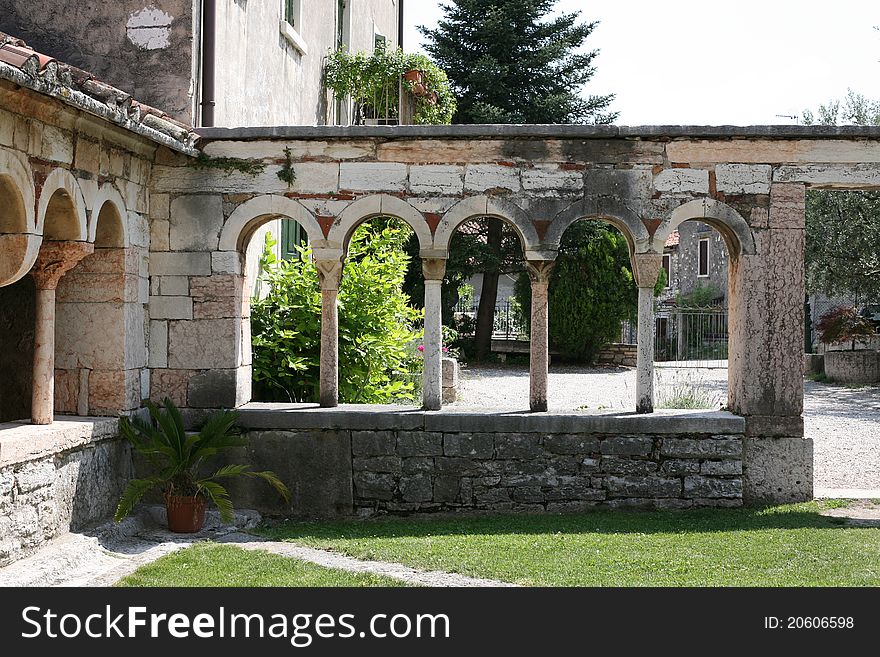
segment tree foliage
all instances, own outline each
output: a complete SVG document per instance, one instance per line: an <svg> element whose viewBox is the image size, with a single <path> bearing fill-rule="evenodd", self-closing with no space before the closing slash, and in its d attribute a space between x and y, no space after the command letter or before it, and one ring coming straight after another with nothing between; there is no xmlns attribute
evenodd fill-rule
<svg viewBox="0 0 880 657"><path fill-rule="evenodd" d="M551 15L557 0L455 0L442 6L444 14L436 29L418 28L427 39L426 49L448 76L459 102L453 121L457 123L612 123L618 113L608 110L614 95L591 95L585 98L580 92L596 71L593 65L598 50L582 51L584 43L596 27L597 22L583 23L578 22L580 12Z"/></svg>
<svg viewBox="0 0 880 657"><path fill-rule="evenodd" d="M619 340L621 321L635 319L638 295L631 271L627 242L620 232L595 221L581 221L568 228L563 236L555 266L551 274L548 294L550 347L559 351L568 358L586 362L594 362L602 345ZM531 286L527 275L523 274L517 279L516 296L528 321L531 305ZM665 281L659 279L658 286L662 288Z"/></svg>
<svg viewBox="0 0 880 657"><path fill-rule="evenodd" d="M880 193L873 191L810 190L807 195L806 218L806 243L805 258L808 290L830 294L847 294L868 302L880 300ZM841 124L880 125L880 101L872 100L850 90L843 102L833 101L821 106L815 116L809 111L803 111L804 122L831 125Z"/></svg>
<svg viewBox="0 0 880 657"><path fill-rule="evenodd" d="M396 220L374 219L356 229L352 237L339 292L339 401L357 403L382 403L415 399L421 358L417 349L421 334L421 313L411 307L408 296L401 289L409 258L404 248L410 232ZM321 326L321 295L317 271L312 261L309 247L299 247L300 258L276 262L270 257L263 282L269 288L266 298L251 301L255 398L266 401L314 401L318 400Z"/></svg>

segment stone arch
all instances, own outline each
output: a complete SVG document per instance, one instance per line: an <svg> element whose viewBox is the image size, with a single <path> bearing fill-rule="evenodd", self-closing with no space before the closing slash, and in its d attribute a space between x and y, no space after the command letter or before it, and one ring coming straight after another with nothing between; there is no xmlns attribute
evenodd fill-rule
<svg viewBox="0 0 880 657"><path fill-rule="evenodd" d="M43 185L37 210L37 232L43 235L45 239L77 241L88 241L88 226L86 204L78 182L70 172L64 169L56 168L49 175Z"/></svg>
<svg viewBox="0 0 880 657"><path fill-rule="evenodd" d="M243 251L254 231L262 224L274 218L281 217L295 220L306 232L312 245L324 244L323 230L313 215L301 203L281 195L268 194L256 197L243 203L236 208L225 222L220 236L219 251Z"/></svg>
<svg viewBox="0 0 880 657"><path fill-rule="evenodd" d="M36 233L36 224L34 215L35 199L33 180L33 175L25 158L16 153L4 149L0 149L0 215L0 234L9 233Z"/></svg>
<svg viewBox="0 0 880 657"><path fill-rule="evenodd" d="M338 215L330 229L327 240L329 249L340 249L343 253L347 251L349 241L356 228L365 221L371 218L379 216L390 216L400 219L409 225L417 236L422 253L430 255L433 242L429 226L421 212L404 200L387 194L378 194L360 198L349 205Z"/></svg>
<svg viewBox="0 0 880 657"><path fill-rule="evenodd" d="M0 148L0 287L13 284L26 275L36 260L42 240L36 231L33 175L25 158L17 153Z"/></svg>
<svg viewBox="0 0 880 657"><path fill-rule="evenodd" d="M122 248L128 246L127 213L123 198L116 188L110 183L105 183L98 191L93 201L88 230L88 241L95 243L96 247L111 247Z"/></svg>
<svg viewBox="0 0 880 657"><path fill-rule="evenodd" d="M549 258L543 249L532 219L527 212L509 200L481 195L466 198L453 205L444 215L435 232L433 242L434 251L448 254L452 237L455 231L462 223L471 218L492 217L504 220L513 227L521 240L525 260L549 260L556 256L554 252Z"/></svg>
<svg viewBox="0 0 880 657"><path fill-rule="evenodd" d="M599 208L589 205L585 199L574 203L554 217L544 237L544 247L554 250L558 250L563 235L570 226L581 220L598 220L611 225L619 230L624 236L628 243L631 257L634 252L643 252L647 250L651 239L646 227L637 214L624 204L619 202L615 199L603 199L603 207Z"/></svg>
<svg viewBox="0 0 880 657"><path fill-rule="evenodd" d="M756 251L754 236L746 220L735 210L725 203L709 198L704 198L686 202L674 209L663 221L654 234L652 242L654 252L662 253L666 239L685 221L692 220L701 221L716 229L724 239L732 260L742 255L754 255Z"/></svg>

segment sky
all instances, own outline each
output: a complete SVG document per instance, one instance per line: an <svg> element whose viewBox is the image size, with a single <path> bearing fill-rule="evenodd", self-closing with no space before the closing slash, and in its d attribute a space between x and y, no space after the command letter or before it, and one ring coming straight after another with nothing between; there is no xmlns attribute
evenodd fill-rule
<svg viewBox="0 0 880 657"><path fill-rule="evenodd" d="M726 0L668 0L664 2L637 0L558 0L556 9L567 13L580 11L582 20L600 22L586 42L586 48L601 51L594 61L596 73L585 88L584 94L616 94L613 109L619 111L618 125L721 125L794 124L805 110L845 96L849 88L870 98L880 98L880 32L874 26L880 25L880 3L875 0ZM415 26L435 27L443 12L436 0L405 0L404 50L422 51L422 37Z"/></svg>

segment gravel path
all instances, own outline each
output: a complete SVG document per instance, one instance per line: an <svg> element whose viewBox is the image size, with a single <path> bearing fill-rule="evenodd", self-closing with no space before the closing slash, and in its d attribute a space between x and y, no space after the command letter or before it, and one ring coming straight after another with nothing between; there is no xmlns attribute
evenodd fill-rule
<svg viewBox="0 0 880 657"><path fill-rule="evenodd" d="M815 489L880 489L880 386L856 388L806 381L804 405L805 434L814 440ZM568 411L578 409L587 412L615 410L631 411L635 404L635 371L630 368L588 368L573 366L551 367L548 385L549 410ZM493 366L467 369L461 372L461 390L455 408L495 408L523 410L528 408L528 367ZM726 403L727 369L664 368L657 368L656 394L660 401L680 390L694 388L717 408Z"/></svg>

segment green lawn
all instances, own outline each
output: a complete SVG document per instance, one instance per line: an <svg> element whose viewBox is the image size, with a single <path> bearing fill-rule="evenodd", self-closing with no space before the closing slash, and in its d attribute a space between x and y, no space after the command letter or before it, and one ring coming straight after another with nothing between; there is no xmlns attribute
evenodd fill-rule
<svg viewBox="0 0 880 657"><path fill-rule="evenodd" d="M843 586L880 585L880 528L844 527L843 520L820 515L818 503L758 509L697 510L678 512L645 512L599 511L575 515L508 515L485 517L394 518L317 524L287 523L262 529L263 533L274 540L291 540L314 547L330 548L355 557L401 562L416 568L444 570L528 585L599 586Z"/></svg>
<svg viewBox="0 0 880 657"><path fill-rule="evenodd" d="M375 586L404 586L401 581L376 575L356 573L322 567L301 561L265 552L244 550L234 546L202 543L175 552L139 569L119 582L116 586L133 587L215 587L219 586L240 587L352 587Z"/></svg>

